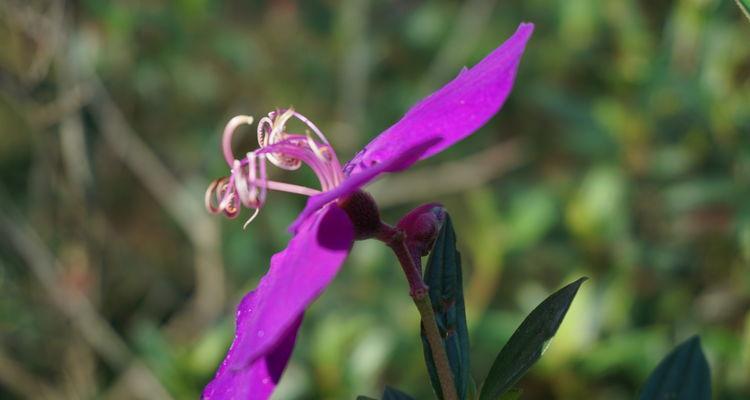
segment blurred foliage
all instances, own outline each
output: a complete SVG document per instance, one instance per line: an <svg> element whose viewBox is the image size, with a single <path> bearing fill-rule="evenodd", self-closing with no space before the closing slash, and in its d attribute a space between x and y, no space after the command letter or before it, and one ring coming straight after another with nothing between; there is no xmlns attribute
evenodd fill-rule
<svg viewBox="0 0 750 400"><path fill-rule="evenodd" d="M496 352L529 310L555 288L583 274L589 277L548 352L520 383L524 399L631 399L664 354L681 340L699 332L711 368L715 399L750 398L750 25L733 1L693 0L647 2L586 0L503 2L490 0L448 1L132 1L128 2L4 0L0 3L0 322L0 398L195 398L213 373L232 338L234 306L266 270L269 258L289 240L286 229L305 199L275 192L257 220L244 232L240 222L208 218L200 207L205 185L228 171L218 149L222 125L236 113L260 116L276 107L293 106L325 130L343 160L396 120L415 101L451 78L465 64L472 64L510 35L521 20L537 23L519 72L515 89L501 113L473 137L415 169L453 172L410 184L408 174L373 185L373 195L384 197L383 214L391 223L421 201L442 201L452 213L464 258L466 305L475 371L488 371ZM422 399L432 396L418 334L418 319L395 259L376 243L358 242L342 273L308 313L277 397L281 399L344 398L380 395L386 383ZM512 144L512 163L475 174L489 159L471 156ZM414 194L413 184L432 185ZM252 145L252 134L236 147Z"/></svg>

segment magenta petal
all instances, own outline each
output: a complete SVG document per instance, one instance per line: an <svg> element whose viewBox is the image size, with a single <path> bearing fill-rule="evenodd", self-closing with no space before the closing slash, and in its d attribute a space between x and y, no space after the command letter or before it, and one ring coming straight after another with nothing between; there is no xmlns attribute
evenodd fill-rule
<svg viewBox="0 0 750 400"><path fill-rule="evenodd" d="M281 336L302 314L309 304L315 300L335 276L350 250L354 239L353 227L347 215L339 207L329 207L305 221L286 249L272 257L269 271L260 281L255 291L256 300L247 325L248 339L238 342L235 350L238 354L231 364L232 368L239 369L244 367L269 351L277 343Z"/></svg>
<svg viewBox="0 0 750 400"><path fill-rule="evenodd" d="M237 329L235 339L214 379L205 389L204 398L224 398L236 392L241 399L246 394L254 397L258 393L271 393L289 357L299 323L306 308L325 288L337 273L350 250L354 239L353 227L343 210L337 207L329 207L312 216L302 224L297 234L290 242L286 249L272 257L269 270L252 293L244 298L237 311Z"/></svg>
<svg viewBox="0 0 750 400"><path fill-rule="evenodd" d="M327 204L332 201L343 197L354 192L384 173L389 172L394 172L403 169L405 165L410 165L417 161L423 154L428 149L435 145L436 140L428 140L416 144L402 152L395 157L387 160L371 164L370 167L359 172L348 176L340 185L333 189L311 197L308 200L304 210L300 213L288 230L293 233L297 231L308 218L308 217Z"/></svg>
<svg viewBox="0 0 750 400"><path fill-rule="evenodd" d="M204 389L202 399L207 400L232 399L241 399L264 400L269 398L278 383L292 353L298 329L302 321L301 317L288 329L277 344L272 348L268 354L252 362L249 367L237 370L229 368L236 356L236 345L244 340L248 334L248 322L255 306L255 292L249 292L237 308L236 337L214 378Z"/></svg>
<svg viewBox="0 0 750 400"><path fill-rule="evenodd" d="M533 23L522 23L512 37L506 41L471 69L465 69L453 80L440 89L413 106L400 121L381 134L371 142L347 164L346 171L352 175L367 169L373 161L382 162L396 157L417 143L433 138L438 139L436 144L424 153L420 159L429 157L471 134L487 122L501 107L512 89L518 66L526 44L533 31Z"/></svg>

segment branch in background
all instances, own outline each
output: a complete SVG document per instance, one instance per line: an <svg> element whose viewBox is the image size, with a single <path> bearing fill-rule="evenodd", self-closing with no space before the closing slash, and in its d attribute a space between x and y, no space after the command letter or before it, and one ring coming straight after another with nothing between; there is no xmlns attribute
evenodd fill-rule
<svg viewBox="0 0 750 400"><path fill-rule="evenodd" d="M62 399L62 396L58 395L58 391L47 385L42 379L38 378L26 370L14 360L8 356L2 348L0 348L0 382L12 392L23 398L47 400L55 400Z"/></svg>
<svg viewBox="0 0 750 400"><path fill-rule="evenodd" d="M189 192L172 174L129 125L101 82L97 81L93 84L96 88L95 100L91 105L97 123L107 144L121 160L139 179L150 193L183 230L191 241L195 252L195 293L185 308L166 325L171 338L190 339L196 337L219 315L223 313L225 295L224 278L221 253L219 249L219 232L217 224L205 211L200 200L202 196Z"/></svg>
<svg viewBox="0 0 750 400"><path fill-rule="evenodd" d="M355 0L342 3L338 19L340 44L341 66L338 85L337 120L341 122L335 131L337 144L345 152L354 152L358 146L356 133L364 127L368 82L372 64L372 45L368 37L369 23L368 18L370 6L370 0Z"/></svg>
<svg viewBox="0 0 750 400"><path fill-rule="evenodd" d="M5 16L4 20L28 38L32 40L35 46L29 46L34 53L28 66L16 72L20 73L22 81L27 85L35 85L45 79L63 40L63 36L59 35L64 23L64 1L60 0L46 2L48 8L41 12L37 11L33 5L23 2L4 0L0 5L0 14Z"/></svg>
<svg viewBox="0 0 750 400"><path fill-rule="evenodd" d="M29 111L29 120L35 130L43 130L61 122L66 117L78 111L91 101L93 93L90 87L83 85L78 85L71 87L63 92L53 101L49 103L41 105L31 105Z"/></svg>
<svg viewBox="0 0 750 400"><path fill-rule="evenodd" d="M59 72L57 78L65 89L56 100L41 107L31 101L25 101L20 106L34 130L42 130L62 121L82 107L91 105L106 142L177 223L192 243L195 253L195 290L193 296L184 308L167 325L167 331L172 338L187 339L200 335L210 322L223 313L225 300L224 273L219 245L219 231L217 225L202 209L202 194L192 194L178 181L127 123L102 83L88 71L93 71L88 65L81 66L81 60L73 60L68 24L62 8L63 2L55 1L45 13L20 4L2 3L0 10L6 19L17 15L15 25L42 46L46 43L53 43L54 53L34 56L58 63ZM23 78L24 85L31 84L29 79Z"/></svg>
<svg viewBox="0 0 750 400"><path fill-rule="evenodd" d="M135 368L139 371L138 380L131 382L133 388L148 392L147 398L170 399L171 397L158 380L130 350L125 342L97 311L88 299L80 293L61 284L62 280L57 272L63 269L33 229L19 215L10 216L5 213L12 213L15 208L4 193L0 193L0 210L0 232L29 267L55 306L69 319L84 339L102 358L112 368L119 371L125 371Z"/></svg>
<svg viewBox="0 0 750 400"><path fill-rule="evenodd" d="M750 0L736 0L736 2L739 7L742 11L745 16L750 20Z"/></svg>
<svg viewBox="0 0 750 400"><path fill-rule="evenodd" d="M478 187L516 167L522 162L521 146L518 141L513 140L502 143L460 160L447 162L441 165L424 167L415 170L402 172L397 175L390 175L370 187L370 192L378 199L378 203L383 207L432 200L442 195L461 192Z"/></svg>
<svg viewBox="0 0 750 400"><path fill-rule="evenodd" d="M105 393L104 391L99 398L106 400L131 400L135 395L137 399L149 400L158 398L158 395L150 392L151 389L145 385L139 385L138 382L142 382L149 379L150 372L141 361L136 363L132 363L128 369L121 371L116 380L108 389Z"/></svg>
<svg viewBox="0 0 750 400"><path fill-rule="evenodd" d="M27 93L28 89L9 79L0 79L0 91L6 96L7 104L14 112L24 117L32 131L42 131L60 123L65 117L80 111L84 106L90 102L93 94L91 88L81 85L70 87L60 92L54 100L44 103L33 100Z"/></svg>

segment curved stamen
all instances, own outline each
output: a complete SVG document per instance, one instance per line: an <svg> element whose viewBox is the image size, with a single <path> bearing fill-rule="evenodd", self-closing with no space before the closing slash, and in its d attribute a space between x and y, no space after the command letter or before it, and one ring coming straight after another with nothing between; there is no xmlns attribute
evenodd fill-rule
<svg viewBox="0 0 750 400"><path fill-rule="evenodd" d="M302 122L314 132L323 143L327 145L329 144L326 138L318 128L315 124L302 115L290 108L296 118Z"/></svg>
<svg viewBox="0 0 750 400"><path fill-rule="evenodd" d="M222 148L224 157L229 167L232 167L235 158L231 148L231 141L234 131L243 124L252 125L254 119L252 116L242 115L232 117L225 127L222 142Z"/></svg>
<svg viewBox="0 0 750 400"><path fill-rule="evenodd" d="M256 208L252 215L249 218L243 225L243 230L247 229L247 227L258 215L260 211L260 208Z"/></svg>
<svg viewBox="0 0 750 400"><path fill-rule="evenodd" d="M280 152L290 157L292 157L308 165L316 175L321 184L321 190L326 191L331 189L336 186L335 176L340 173L331 167L331 165L322 162L310 149L306 149L300 146L298 141L292 140L288 140L256 151L259 153L271 154Z"/></svg>
<svg viewBox="0 0 750 400"><path fill-rule="evenodd" d="M283 131L286 123L295 113L290 109L278 116L276 111L270 113L259 122L258 127L258 141L261 148L264 148L284 140L290 135ZM297 170L302 164L300 161L292 157L287 157L280 153L269 153L268 156L269 161L278 167L287 170Z"/></svg>
<svg viewBox="0 0 750 400"><path fill-rule="evenodd" d="M231 119L226 125L222 142L222 148L225 159L231 168L230 175L213 181L207 189L204 200L207 210L212 213L222 212L231 218L237 217L241 205L254 210L252 215L245 225L249 224L258 214L265 201L268 189L311 196L336 188L345 178L335 153L326 138L318 128L304 116L290 109L273 111L258 121L257 134L260 148L247 154L242 160L235 159L231 147L232 135L241 124L252 124L253 118L249 116L238 116ZM311 168L320 182L320 190L288 183L268 180L266 166L267 161L284 170L297 170L303 163ZM303 135L286 132L286 122L295 117L314 133L318 140L308 131Z"/></svg>
<svg viewBox="0 0 750 400"><path fill-rule="evenodd" d="M254 185L248 186L248 181L254 182L253 178L245 179L242 175L245 168L242 167L239 160L235 160L232 171L236 190L242 204L249 208L259 208L257 197L258 188ZM253 160L248 169L251 175L255 169L255 162Z"/></svg>
<svg viewBox="0 0 750 400"><path fill-rule="evenodd" d="M225 179L225 178L214 179L210 184L205 194L204 201L205 208L214 215L222 211L218 208L219 207L214 205L212 199L217 192L219 191L219 187Z"/></svg>
<svg viewBox="0 0 750 400"><path fill-rule="evenodd" d="M311 136L308 131L307 136L307 142L310 147L317 157L322 161L328 161L327 157L324 155L321 149L315 142Z"/></svg>

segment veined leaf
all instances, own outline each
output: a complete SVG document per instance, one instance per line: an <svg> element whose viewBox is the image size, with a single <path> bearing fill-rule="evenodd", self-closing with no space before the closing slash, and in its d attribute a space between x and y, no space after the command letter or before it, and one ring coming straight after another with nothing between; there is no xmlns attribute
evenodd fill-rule
<svg viewBox="0 0 750 400"><path fill-rule="evenodd" d="M682 399L687 400L711 400L711 380L709 367L702 350L699 337L694 336L678 346L668 355L663 359L649 377L640 396L640 400Z"/></svg>
<svg viewBox="0 0 750 400"><path fill-rule="evenodd" d="M494 400L499 398L515 384L541 356L547 346L550 339L555 335L575 296L580 285L588 278L581 278L551 295L536 307L523 321L497 356L482 386L479 400Z"/></svg>
<svg viewBox="0 0 750 400"><path fill-rule="evenodd" d="M424 279L429 288L429 295L454 378L457 394L461 400L466 399L470 377L469 340L466 318L462 282L462 274L460 254L456 248L456 238L450 217L446 213L446 218L442 226L430 256L426 269ZM424 355L432 385L439 399L443 398L434 362L427 338L423 331L422 336Z"/></svg>

